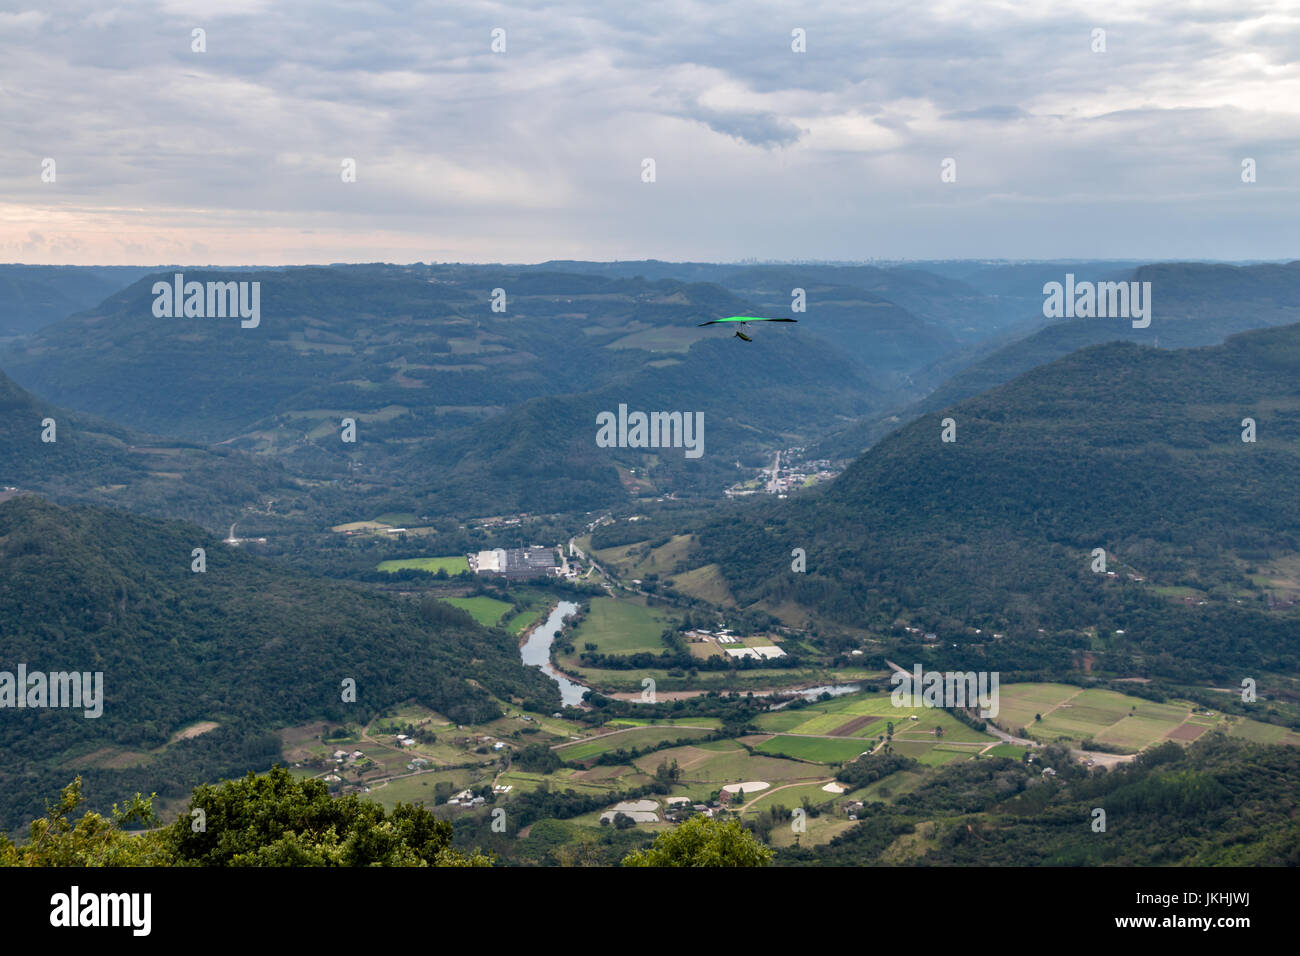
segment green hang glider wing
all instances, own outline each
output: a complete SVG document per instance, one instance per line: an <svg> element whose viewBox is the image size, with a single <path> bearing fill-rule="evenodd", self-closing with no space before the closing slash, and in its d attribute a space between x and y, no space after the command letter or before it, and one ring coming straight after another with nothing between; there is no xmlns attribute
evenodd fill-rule
<svg viewBox="0 0 1300 956"><path fill-rule="evenodd" d="M736 322L742 323L753 322L795 322L799 321L791 318L776 318L745 316L732 316L708 321L699 325L701 327L717 324Z"/></svg>

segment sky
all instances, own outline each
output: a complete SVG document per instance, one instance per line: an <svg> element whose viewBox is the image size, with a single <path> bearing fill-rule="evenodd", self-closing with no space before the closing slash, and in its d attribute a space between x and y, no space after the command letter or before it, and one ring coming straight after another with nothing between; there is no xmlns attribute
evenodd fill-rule
<svg viewBox="0 0 1300 956"><path fill-rule="evenodd" d="M979 258L1296 259L1300 189L1300 3L1265 0L1075 2L711 2L345 3L244 0L136 2L44 0L33 6L0 0L0 261L71 264L278 264L340 262L533 262L562 258L727 261ZM344 161L355 161L355 181L345 181ZM1243 162L1251 160L1255 181L1243 182Z"/></svg>

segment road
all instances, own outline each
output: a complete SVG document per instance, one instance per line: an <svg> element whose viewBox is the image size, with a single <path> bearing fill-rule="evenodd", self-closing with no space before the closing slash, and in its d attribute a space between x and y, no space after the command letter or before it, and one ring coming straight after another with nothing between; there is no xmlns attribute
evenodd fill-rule
<svg viewBox="0 0 1300 956"><path fill-rule="evenodd" d="M778 476L779 476L781 454L778 450L775 454L769 480L766 487L768 493L775 494L779 492Z"/></svg>

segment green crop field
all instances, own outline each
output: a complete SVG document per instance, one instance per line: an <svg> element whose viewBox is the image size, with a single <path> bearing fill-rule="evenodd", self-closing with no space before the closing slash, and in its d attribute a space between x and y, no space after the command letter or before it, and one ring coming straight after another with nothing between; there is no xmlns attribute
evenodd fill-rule
<svg viewBox="0 0 1300 956"><path fill-rule="evenodd" d="M1035 715L1046 712L1080 692L1079 688L1068 685L1023 683L1001 685L999 689L999 712L995 720L998 725L1013 732L1022 727L1029 728L1034 724Z"/></svg>
<svg viewBox="0 0 1300 956"><path fill-rule="evenodd" d="M512 634L518 635L536 623L545 613L545 608L535 608L516 613L501 625Z"/></svg>
<svg viewBox="0 0 1300 956"><path fill-rule="evenodd" d="M377 570L385 572L393 572L408 569L416 569L435 573L440 570L444 570L447 574L452 575L470 570L466 558L462 555L453 555L438 557L426 557L383 561L377 566Z"/></svg>
<svg viewBox="0 0 1300 956"><path fill-rule="evenodd" d="M745 814L746 819L752 814L767 811L770 807L783 806L789 810L802 805L802 801L806 797L811 805L815 807L843 799L842 795L825 791L822 783L811 783L778 790L768 789L744 795L744 804L754 803Z"/></svg>
<svg viewBox="0 0 1300 956"><path fill-rule="evenodd" d="M468 612L476 621L486 626L496 626L504 614L512 608L511 604L484 596L466 598L449 598L443 599L448 603Z"/></svg>
<svg viewBox="0 0 1300 956"><path fill-rule="evenodd" d="M674 727L637 727L591 740L562 745L554 751L565 761L581 761L605 752L644 747L685 738L707 735L711 732L709 728L678 726Z"/></svg>
<svg viewBox="0 0 1300 956"><path fill-rule="evenodd" d="M778 733L792 730L809 719L809 710L782 710L762 714L755 718L754 724L768 732Z"/></svg>
<svg viewBox="0 0 1300 956"><path fill-rule="evenodd" d="M841 713L819 713L809 717L794 727L789 729L794 733L803 734L824 735L852 720L854 716ZM801 713L808 714L807 710Z"/></svg>
<svg viewBox="0 0 1300 956"><path fill-rule="evenodd" d="M1234 718L1230 723L1226 724L1225 729L1230 736L1237 736L1254 742L1265 743L1294 743L1300 740L1300 736L1281 726L1263 723L1243 718Z"/></svg>
<svg viewBox="0 0 1300 956"><path fill-rule="evenodd" d="M988 750L987 755L1018 760L1022 759L1028 748L1006 743L1001 743Z"/></svg>
<svg viewBox="0 0 1300 956"><path fill-rule="evenodd" d="M436 782L443 781L451 784L456 791L470 784L471 770L464 769L447 771L427 772L395 779L363 796L392 810L397 802L422 802L431 806L436 804L434 795Z"/></svg>
<svg viewBox="0 0 1300 956"><path fill-rule="evenodd" d="M845 739L806 737L797 737L780 735L763 742L755 748L758 752L775 756L785 756L822 763L837 763L853 760L870 747L865 742L855 739Z"/></svg>
<svg viewBox="0 0 1300 956"><path fill-rule="evenodd" d="M685 726L718 729L722 724L721 718L713 717L689 717L685 718L668 718L658 719L620 718L609 720L604 726L609 728L651 726L649 725Z"/></svg>
<svg viewBox="0 0 1300 956"><path fill-rule="evenodd" d="M575 630L574 645L580 649L587 643L594 643L599 654L629 654L641 652L660 653L665 649L660 636L665 627L675 627L681 620L677 614L658 608L650 608L637 601L604 597L591 598L585 617Z"/></svg>

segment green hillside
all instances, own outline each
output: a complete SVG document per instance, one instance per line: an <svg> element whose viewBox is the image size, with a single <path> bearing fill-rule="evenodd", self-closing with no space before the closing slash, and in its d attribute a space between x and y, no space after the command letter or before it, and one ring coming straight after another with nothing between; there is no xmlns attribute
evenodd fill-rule
<svg viewBox="0 0 1300 956"><path fill-rule="evenodd" d="M1240 334L1219 347L1169 352L1119 342L1087 349L1023 375L1012 383L911 423L869 450L823 493L714 522L702 532L698 564L717 563L741 604L797 602L824 618L862 627L890 628L900 613L922 612L930 626L962 631L961 641L985 644L970 628L1008 629L1022 640L1020 665L1068 661L1073 651L1089 650L1171 673L1233 674L1236 667L1294 668L1300 659L1300 632L1293 613L1268 614L1262 593L1249 591L1249 566L1300 550L1300 421L1293 412L1300 402L1300 325ZM1216 590L1216 600L1190 608L1151 591L1151 585L1186 584ZM1091 551L1105 548L1118 581L1091 572ZM1248 416L1258 421L1259 441L1243 444L1241 421ZM790 573L792 547L807 551L807 574ZM941 442L942 418L955 420L957 442ZM1039 628L1072 633L1057 640L1035 637ZM1099 627L1095 641L1082 632Z"/></svg>
<svg viewBox="0 0 1300 956"><path fill-rule="evenodd" d="M59 409L34 397L0 371L0 485L39 491L62 501L114 505L159 516L184 519L223 530L241 515L244 507L259 501L263 495L294 497L300 490L280 466L226 449L215 449L189 442L155 438L87 414ZM42 441L46 419L53 419L53 442Z"/></svg>
<svg viewBox="0 0 1300 956"><path fill-rule="evenodd" d="M465 723L495 717L498 708L487 692L529 700L549 712L559 702L554 683L519 662L517 646L504 632L481 629L468 615L437 600L394 600L366 590L294 574L226 545L196 526L83 507L62 509L29 494L0 503L0 631L4 636L3 670L103 672L104 714L95 720L64 710L6 710L0 726L0 749L7 757L0 769L0 826L13 826L40 809L36 796L64 785L74 772L84 773L92 802L139 789L173 795L202 780L268 766L279 752L272 730L315 720L360 721L409 698ZM219 722L221 728L158 752L176 731L199 720ZM206 549L206 572L191 570L193 548ZM343 680L356 681L356 703L341 702Z"/></svg>

